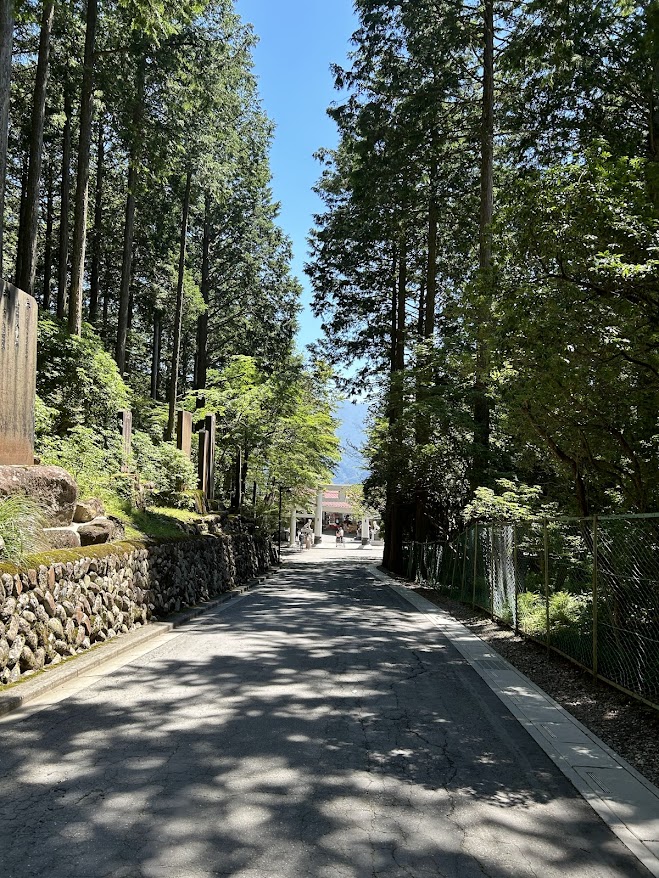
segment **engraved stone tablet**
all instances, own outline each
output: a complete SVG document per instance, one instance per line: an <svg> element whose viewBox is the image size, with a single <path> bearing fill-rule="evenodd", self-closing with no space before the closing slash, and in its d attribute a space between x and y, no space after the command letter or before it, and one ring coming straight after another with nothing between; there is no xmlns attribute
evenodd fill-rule
<svg viewBox="0 0 659 878"><path fill-rule="evenodd" d="M37 319L38 311L35 299L7 282L0 280L0 464L32 465L34 461L34 414L36 382Z"/></svg>

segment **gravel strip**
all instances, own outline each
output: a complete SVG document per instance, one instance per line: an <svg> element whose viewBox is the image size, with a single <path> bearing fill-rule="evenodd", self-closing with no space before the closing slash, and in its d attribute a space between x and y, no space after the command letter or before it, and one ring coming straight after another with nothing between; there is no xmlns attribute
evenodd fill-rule
<svg viewBox="0 0 659 878"><path fill-rule="evenodd" d="M489 643L508 661L547 693L651 782L659 787L659 713L604 683L595 682L589 674L556 654L548 654L543 647L522 637L478 611L444 596L432 589L413 587L417 593L449 613L481 638ZM398 582L411 588L407 582Z"/></svg>

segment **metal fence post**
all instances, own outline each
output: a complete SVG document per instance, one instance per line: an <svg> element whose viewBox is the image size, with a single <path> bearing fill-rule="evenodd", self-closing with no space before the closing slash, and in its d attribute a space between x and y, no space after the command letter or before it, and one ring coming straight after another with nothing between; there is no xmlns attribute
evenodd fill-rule
<svg viewBox="0 0 659 878"><path fill-rule="evenodd" d="M494 618L494 601L495 597L494 593L496 585L497 574L495 554L495 536L494 523L491 526L491 545L489 571L489 579L490 583L489 587L490 597L490 614L493 620Z"/></svg>
<svg viewBox="0 0 659 878"><path fill-rule="evenodd" d="M478 548L478 522L476 522L474 526L474 553L473 572L472 595L472 606L475 610L476 604L476 580L477 570Z"/></svg>
<svg viewBox="0 0 659 878"><path fill-rule="evenodd" d="M462 572L461 591L461 599L465 598L466 569L467 554L468 544L468 534L466 531L464 535L465 536L463 558Z"/></svg>
<svg viewBox="0 0 659 878"><path fill-rule="evenodd" d="M518 561L517 525L513 522L513 569L514 591L514 629L516 634L519 635L519 608Z"/></svg>
<svg viewBox="0 0 659 878"><path fill-rule="evenodd" d="M593 591L592 620L593 626L592 643L593 651L592 656L593 674L596 679L598 675L598 518L595 514L593 518Z"/></svg>
<svg viewBox="0 0 659 878"><path fill-rule="evenodd" d="M544 559L544 577L546 608L546 646L548 651L550 644L550 622L549 599L549 549L548 522L547 518L543 518L543 525Z"/></svg>

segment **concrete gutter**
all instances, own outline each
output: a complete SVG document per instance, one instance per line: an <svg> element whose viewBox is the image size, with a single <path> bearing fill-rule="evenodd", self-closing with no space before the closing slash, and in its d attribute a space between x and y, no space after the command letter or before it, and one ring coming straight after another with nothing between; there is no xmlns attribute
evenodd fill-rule
<svg viewBox="0 0 659 878"><path fill-rule="evenodd" d="M446 612L407 587L396 584L393 579L374 566L372 574L421 613L444 635L497 696L613 832L648 870L654 877L659 878L659 790L566 710L507 661L493 648Z"/></svg>
<svg viewBox="0 0 659 878"><path fill-rule="evenodd" d="M280 568L272 568L266 573L244 585L238 586L213 599L184 610L169 617L166 621L149 623L142 627L94 647L88 652L76 655L56 666L48 666L41 672L18 682L0 695L0 717L18 709L30 702L77 678L87 676L90 672L151 641L173 631L204 613L217 607L260 585L270 576L278 572Z"/></svg>

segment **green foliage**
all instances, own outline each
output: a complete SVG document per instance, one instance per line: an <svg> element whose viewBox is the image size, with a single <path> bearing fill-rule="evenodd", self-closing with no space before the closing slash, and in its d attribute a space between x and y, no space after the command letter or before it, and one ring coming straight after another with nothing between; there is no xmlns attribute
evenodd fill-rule
<svg viewBox="0 0 659 878"><path fill-rule="evenodd" d="M4 547L0 551L0 560L17 565L22 563L27 555L38 551L45 546L45 539L43 534L44 518L37 504L33 500L23 495L18 494L7 497L0 498L0 537L4 542Z"/></svg>
<svg viewBox="0 0 659 878"><path fill-rule="evenodd" d="M217 471L221 474L231 470L237 446L241 448L246 469L244 476L245 486L255 480L269 498L267 505L272 505L276 491L271 486L281 484L290 489L286 502L297 501L300 505L307 504L309 491L330 480L332 466L338 458L338 442L331 398L331 383L323 368L305 367L298 358L281 363L274 374L260 369L254 357L236 356L231 358L224 370L211 372L204 393L205 409L198 410L196 414L215 413L217 417ZM194 407L197 398L195 393L188 398L189 407Z"/></svg>
<svg viewBox="0 0 659 878"><path fill-rule="evenodd" d="M171 443L166 442L154 443L149 435L138 430L133 434L132 451L136 469L141 481L150 484L148 493L155 501L157 505L176 505L183 492L193 489L196 483L196 471L191 461ZM181 500L187 505L187 498Z"/></svg>
<svg viewBox="0 0 659 878"><path fill-rule="evenodd" d="M72 427L94 424L99 430L106 430L115 425L118 411L129 406L130 394L117 369L115 362L104 349L101 341L89 325L84 325L82 337L68 335L65 324L50 317L41 317L39 323L38 352L37 391L41 401L50 411L50 429L63 438Z"/></svg>
<svg viewBox="0 0 659 878"><path fill-rule="evenodd" d="M581 596L575 596L563 590L550 595L549 604L549 616L550 630L553 634L571 630L579 635L587 626L590 610L588 598ZM529 591L518 595L518 623L521 630L530 635L539 637L546 635L546 606L544 598L539 594Z"/></svg>
<svg viewBox="0 0 659 878"><path fill-rule="evenodd" d="M145 396L135 395L132 402L133 424L134 430L146 433L155 444L162 441L166 429L168 416L168 409L167 405Z"/></svg>
<svg viewBox="0 0 659 878"><path fill-rule="evenodd" d="M550 516L556 513L555 505L544 503L541 486L531 486L506 479L499 479L495 481L500 493L496 493L493 489L480 487L476 489L474 500L465 507L463 514L465 523L477 520L489 520L507 522L537 521L542 517Z"/></svg>
<svg viewBox="0 0 659 878"><path fill-rule="evenodd" d="M37 449L43 465L58 465L69 471L77 481L81 496L97 496L103 498L115 492L117 488L116 477L121 468L121 444L118 432L94 429L82 426L73 426L65 436L54 435L42 437Z"/></svg>
<svg viewBox="0 0 659 878"><path fill-rule="evenodd" d="M659 189L659 116L648 109L648 95L656 92L657 4L601 3L495 4L493 27L495 65L493 171L494 223L483 230L487 176L483 17L450 0L390 3L362 0L355 6L359 18L348 69L334 68L340 99L329 111L340 132L337 149L320 151L322 212L315 218L308 272L314 288L314 307L327 332L322 347L331 362L357 368L361 379L371 384L375 401L369 447L368 495L384 498L397 562L403 540L445 539L462 527L464 507L468 520L486 517L523 521L554 511L586 517L594 512L650 511L659 507L659 437L655 421L659 402L659 263L657 252Z"/></svg>
<svg viewBox="0 0 659 878"><path fill-rule="evenodd" d="M44 437L50 436L54 431L54 425L58 415L57 409L47 406L37 394L35 398L35 439L38 445L40 440Z"/></svg>

